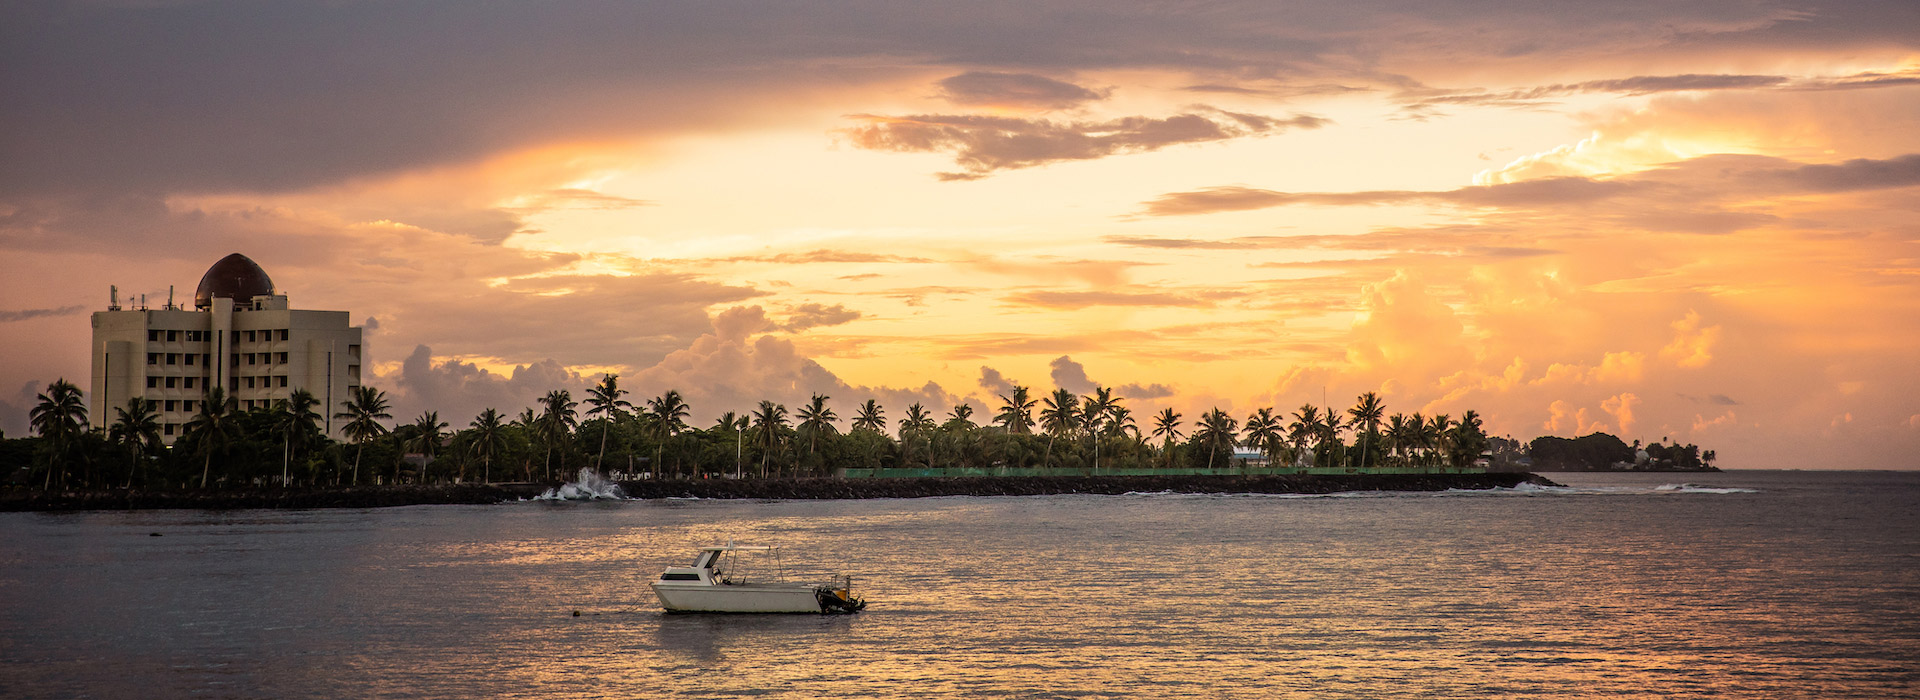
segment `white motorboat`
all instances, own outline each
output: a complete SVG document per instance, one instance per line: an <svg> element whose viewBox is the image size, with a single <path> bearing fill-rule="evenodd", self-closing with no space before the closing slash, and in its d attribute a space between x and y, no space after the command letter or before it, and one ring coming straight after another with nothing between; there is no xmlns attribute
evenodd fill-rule
<svg viewBox="0 0 1920 700"><path fill-rule="evenodd" d="M799 583L782 581L773 576L751 572L741 565L741 552L772 553L774 548L761 546L739 546L730 544L701 548L692 566L667 568L650 586L667 612L782 613L852 613L865 608L865 601L851 594L851 576L837 576L826 583Z"/></svg>

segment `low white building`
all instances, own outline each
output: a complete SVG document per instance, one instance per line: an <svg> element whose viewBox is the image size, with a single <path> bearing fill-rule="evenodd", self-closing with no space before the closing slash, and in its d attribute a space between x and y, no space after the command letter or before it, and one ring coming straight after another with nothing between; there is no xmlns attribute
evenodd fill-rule
<svg viewBox="0 0 1920 700"><path fill-rule="evenodd" d="M92 362L89 416L93 426L111 426L115 408L124 408L131 397L143 397L152 402L161 424L163 440L170 445L183 433L210 387L223 386L240 410L265 408L303 388L321 402L313 410L322 415L322 428L331 438L342 439L342 422L332 417L360 383L365 354L362 328L349 325L348 311L291 310L286 295L276 294L270 277L252 260L236 252L215 263L200 280L192 310L169 303L158 309L121 307L116 292L108 310L93 313Z"/></svg>

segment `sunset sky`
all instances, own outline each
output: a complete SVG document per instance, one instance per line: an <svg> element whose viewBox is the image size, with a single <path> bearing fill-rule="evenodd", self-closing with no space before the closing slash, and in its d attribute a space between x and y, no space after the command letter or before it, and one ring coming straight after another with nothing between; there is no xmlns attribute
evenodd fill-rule
<svg viewBox="0 0 1920 700"><path fill-rule="evenodd" d="M701 425L767 397L791 406L821 392L845 415L873 397L897 419L908 404L995 406L1007 387L1116 387L1136 413L1335 404L1378 390L1392 412L1481 413L1490 433L1521 438L1606 431L1630 440L1697 442L1733 468L1917 468L1920 448L1920 3L1890 2L1033 2L581 3L103 0L0 4L0 430L20 437L33 396L61 376L87 387L89 312L105 309L110 283L158 307L172 284L187 299L208 265L234 251L256 259L296 308L345 309L367 326L374 376L404 421L428 409L460 428L486 406L512 414L554 387L580 391L610 371L640 399L678 388Z"/></svg>

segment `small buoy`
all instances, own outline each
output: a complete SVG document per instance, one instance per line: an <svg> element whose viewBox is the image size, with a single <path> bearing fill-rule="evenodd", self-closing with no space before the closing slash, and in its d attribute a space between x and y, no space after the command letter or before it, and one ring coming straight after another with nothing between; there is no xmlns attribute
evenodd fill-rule
<svg viewBox="0 0 1920 700"><path fill-rule="evenodd" d="M573 611L572 612L572 616L577 617L581 616L581 612L579 610L575 610Z"/></svg>

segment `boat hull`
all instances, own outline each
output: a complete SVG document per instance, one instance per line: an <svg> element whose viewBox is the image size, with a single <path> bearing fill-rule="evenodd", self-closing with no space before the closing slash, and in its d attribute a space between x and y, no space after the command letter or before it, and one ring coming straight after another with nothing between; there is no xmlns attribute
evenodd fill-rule
<svg viewBox="0 0 1920 700"><path fill-rule="evenodd" d="M664 608L669 612L768 613L819 613L823 610L814 587L809 585L734 585L676 584L664 582L654 582L650 585Z"/></svg>

